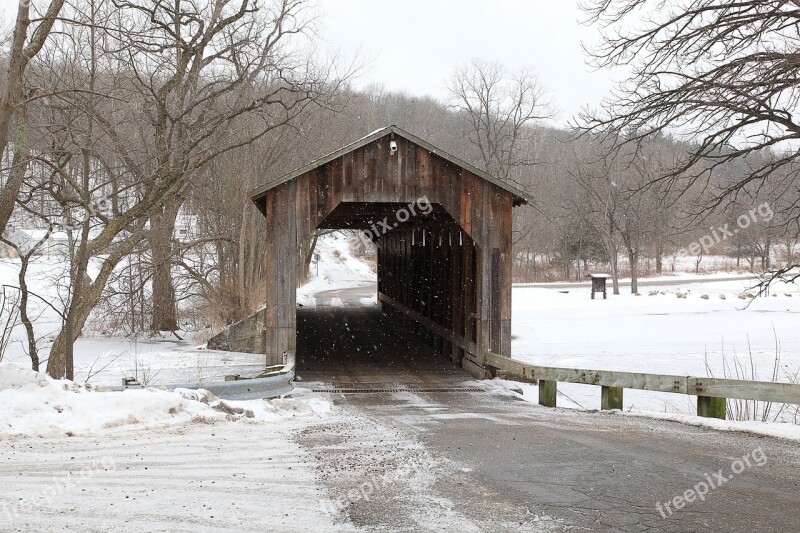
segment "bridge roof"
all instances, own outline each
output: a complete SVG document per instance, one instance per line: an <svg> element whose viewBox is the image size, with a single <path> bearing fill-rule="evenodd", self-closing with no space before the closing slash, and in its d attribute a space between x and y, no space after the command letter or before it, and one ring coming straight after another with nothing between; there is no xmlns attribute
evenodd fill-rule
<svg viewBox="0 0 800 533"><path fill-rule="evenodd" d="M532 201L532 197L527 193L468 163L404 130L395 125L391 125L380 129L360 139L306 165L297 169L286 175L271 181L255 189L250 192L251 199L255 201L265 196L269 190L311 171L389 134L395 134L419 146L461 168L511 193L514 197L514 205L521 205Z"/></svg>

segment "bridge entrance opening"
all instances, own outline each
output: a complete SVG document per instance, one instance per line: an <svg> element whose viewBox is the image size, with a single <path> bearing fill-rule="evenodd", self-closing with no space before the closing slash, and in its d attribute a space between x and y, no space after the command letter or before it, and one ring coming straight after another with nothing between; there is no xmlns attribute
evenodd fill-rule
<svg viewBox="0 0 800 533"><path fill-rule="evenodd" d="M463 359L476 349L477 327L477 296L474 290L479 250L442 206L420 199L413 203L340 203L309 238L318 245L311 255L310 282L298 290L296 366L298 378L305 381L332 382L357 386L423 383L430 385L469 377L463 370Z"/></svg>
<svg viewBox="0 0 800 533"><path fill-rule="evenodd" d="M279 364L295 355L300 375L324 368L368 367L371 363L376 372L390 373L392 368L432 370L424 365L447 363L482 379L490 370L483 365L486 352L510 356L511 336L511 262L512 208L530 201L526 194L394 125L377 131L286 176L273 180L252 192L251 197L265 217L267 240L265 259L266 302L258 345L263 347L268 365ZM297 255L317 230L355 230L377 247L376 311L332 309L325 315L297 305Z"/></svg>

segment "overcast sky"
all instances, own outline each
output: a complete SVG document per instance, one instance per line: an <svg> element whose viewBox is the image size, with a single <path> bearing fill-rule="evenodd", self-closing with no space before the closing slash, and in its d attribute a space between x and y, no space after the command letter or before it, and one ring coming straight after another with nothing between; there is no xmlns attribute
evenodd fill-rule
<svg viewBox="0 0 800 533"><path fill-rule="evenodd" d="M446 98L445 81L457 66L477 57L499 62L512 69L529 67L548 89L550 101L558 113L554 122L563 124L585 104L596 105L611 89L611 77L607 71L593 71L587 65L581 42L594 43L598 36L596 28L582 26L576 0L317 0L320 16L317 22L323 46L340 52L347 57L358 55L367 61L367 68L356 82L357 87L378 83L390 90L403 90L416 95L430 95L442 100ZM5 25L10 24L16 5L16 0L0 0Z"/></svg>
<svg viewBox="0 0 800 533"><path fill-rule="evenodd" d="M581 42L596 43L598 35L596 28L581 25L577 0L405 0L393 2L385 0L320 0L319 4L323 14L319 22L322 35L328 44L350 55L357 53L372 60L357 84L379 83L392 90L403 90L420 95L431 95L443 100L446 96L445 81L457 66L477 57L499 62L513 69L529 67L549 90L549 98L559 112L555 122L563 124L585 104L596 105L611 88L611 76L606 71L595 71L588 66Z"/></svg>

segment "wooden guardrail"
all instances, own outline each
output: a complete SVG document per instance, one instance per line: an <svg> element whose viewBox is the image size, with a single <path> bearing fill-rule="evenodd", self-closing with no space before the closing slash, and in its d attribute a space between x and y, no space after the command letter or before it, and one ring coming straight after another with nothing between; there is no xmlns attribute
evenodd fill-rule
<svg viewBox="0 0 800 533"><path fill-rule="evenodd" d="M476 343L458 335L421 314L407 307L388 296L380 292L378 294L378 300L389 305L400 313L410 318L429 330L441 338L455 345L476 357L478 352Z"/></svg>
<svg viewBox="0 0 800 533"><path fill-rule="evenodd" d="M601 409L622 409L623 389L632 389L684 394L697 396L697 416L726 419L726 399L742 399L787 404L800 404L800 385L796 384L697 377L551 367L532 365L490 352L484 352L484 364L490 371L492 375L516 381L539 384L539 403L545 406L556 407L557 382L579 383L601 386Z"/></svg>

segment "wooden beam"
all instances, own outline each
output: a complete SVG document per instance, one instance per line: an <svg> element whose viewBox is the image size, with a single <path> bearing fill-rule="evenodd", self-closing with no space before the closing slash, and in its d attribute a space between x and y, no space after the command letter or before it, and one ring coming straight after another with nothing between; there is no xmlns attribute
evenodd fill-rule
<svg viewBox="0 0 800 533"><path fill-rule="evenodd" d="M538 386L539 390L539 404L546 407L556 407L557 401L557 382L549 380L539 380Z"/></svg>
<svg viewBox="0 0 800 533"><path fill-rule="evenodd" d="M555 381L596 385L676 393L687 393L686 376L657 375L612 371L597 371L593 370L535 366L492 353L487 352L483 354L485 365L497 368L497 376L504 377L529 382L535 382L542 379Z"/></svg>
<svg viewBox="0 0 800 533"><path fill-rule="evenodd" d="M800 384L708 378L685 376L649 374L613 371L550 367L531 365L503 356L486 351L483 355L483 361L486 366L495 368L497 376L513 380L532 383L543 380L589 384L615 388L623 388L685 394L713 398L731 398L800 405Z"/></svg>
<svg viewBox="0 0 800 533"><path fill-rule="evenodd" d="M459 347L476 357L477 351L477 344L457 335L417 312L412 310L401 304L389 296L379 292L377 300L390 306L403 315L414 321L435 335Z"/></svg>
<svg viewBox="0 0 800 533"><path fill-rule="evenodd" d="M740 399L782 403L800 404L800 384L768 382L710 378L687 377L687 387L691 394L701 396Z"/></svg>

